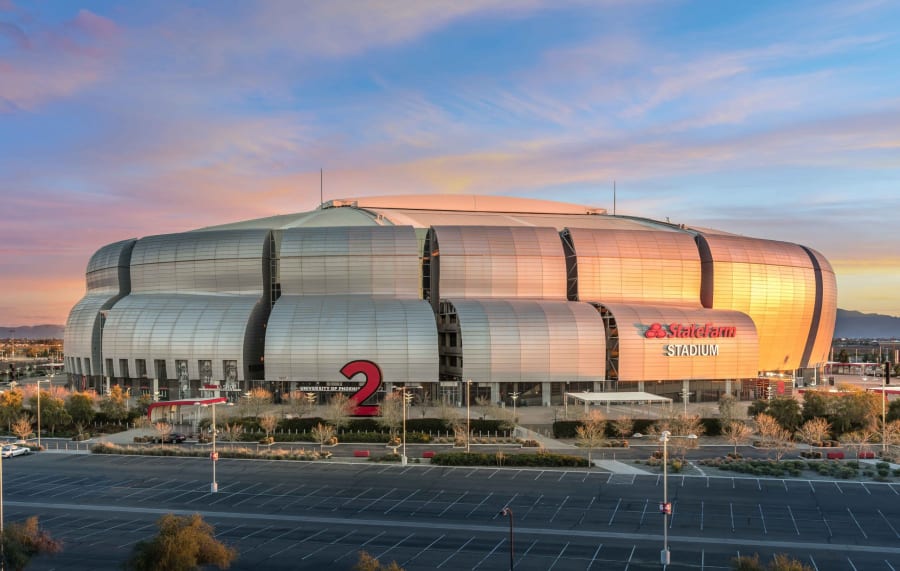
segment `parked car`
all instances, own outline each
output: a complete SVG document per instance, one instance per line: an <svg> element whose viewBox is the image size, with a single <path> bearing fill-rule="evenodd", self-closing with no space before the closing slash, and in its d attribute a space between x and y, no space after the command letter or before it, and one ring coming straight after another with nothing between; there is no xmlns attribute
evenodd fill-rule
<svg viewBox="0 0 900 571"><path fill-rule="evenodd" d="M14 456L27 455L31 453L30 449L26 447L22 447L12 444L2 446L2 458L10 458Z"/></svg>
<svg viewBox="0 0 900 571"><path fill-rule="evenodd" d="M181 433L171 433L163 437L156 436L152 442L169 444L170 443L181 443L185 441L187 437Z"/></svg>

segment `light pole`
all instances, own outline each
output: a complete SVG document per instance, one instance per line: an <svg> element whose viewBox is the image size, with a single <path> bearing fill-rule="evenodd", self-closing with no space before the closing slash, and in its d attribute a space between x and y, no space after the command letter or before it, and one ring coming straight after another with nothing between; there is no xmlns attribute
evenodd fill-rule
<svg viewBox="0 0 900 571"><path fill-rule="evenodd" d="M466 382L466 399L467 417L467 421L466 448L466 452L469 453L470 451L470 436L471 432L470 423L470 389L472 381L470 378Z"/></svg>
<svg viewBox="0 0 900 571"><path fill-rule="evenodd" d="M672 512L672 506L668 503L667 480L667 471L668 459L667 446L670 439L674 438L697 439L697 435L691 434L684 436L672 436L670 431L661 431L660 440L663 444L663 502L660 506L660 510L663 515L664 540L663 549L661 552L661 564L665 566L670 564L670 554L668 546L668 517Z"/></svg>
<svg viewBox="0 0 900 571"><path fill-rule="evenodd" d="M513 510L507 506L501 510L500 515L509 517L509 555L510 559L509 566L510 571L514 570L514 538L513 515Z"/></svg>
<svg viewBox="0 0 900 571"><path fill-rule="evenodd" d="M884 373L882 376L882 389L881 393L882 407L882 457L884 459L887 450L886 435L886 380L889 373L889 362L884 362Z"/></svg>
<svg viewBox="0 0 900 571"><path fill-rule="evenodd" d="M305 398L308 404L310 414L313 410L317 399L317 394L314 392L305 392Z"/></svg>
<svg viewBox="0 0 900 571"><path fill-rule="evenodd" d="M513 402L513 424L517 423L516 409L516 405L518 397L520 396L520 392L511 392L510 396Z"/></svg>
<svg viewBox="0 0 900 571"><path fill-rule="evenodd" d="M40 383L49 383L52 381L49 379L44 379L36 381L37 391L36 395L37 401L37 438L38 450L42 449L41 448L41 416L40 412L41 392Z"/></svg>
<svg viewBox="0 0 900 571"><path fill-rule="evenodd" d="M407 412L409 401L412 397L412 395L407 393L407 388L411 388L415 389L421 387L406 387L405 385L400 387L394 387L394 390L400 391L401 398L402 428L402 449L401 464L406 466L408 462L406 444L406 430Z"/></svg>
<svg viewBox="0 0 900 571"><path fill-rule="evenodd" d="M216 480L216 466L218 459L218 454L216 446L217 427L216 426L216 405L223 403L227 400L223 397L221 397L212 402L206 403L194 403L203 408L211 407L212 450L210 454L210 458L212 462L212 480L210 488L211 493L218 493L218 484ZM230 406L232 403L226 403L226 406Z"/></svg>

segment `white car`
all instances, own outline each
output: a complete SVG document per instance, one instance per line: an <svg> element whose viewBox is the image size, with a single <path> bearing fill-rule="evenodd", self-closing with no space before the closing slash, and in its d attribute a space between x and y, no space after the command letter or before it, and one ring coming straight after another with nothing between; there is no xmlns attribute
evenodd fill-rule
<svg viewBox="0 0 900 571"><path fill-rule="evenodd" d="M13 444L11 445L4 445L2 448L2 458L9 458L15 456L23 455L27 455L31 453L30 449L25 447L21 447Z"/></svg>

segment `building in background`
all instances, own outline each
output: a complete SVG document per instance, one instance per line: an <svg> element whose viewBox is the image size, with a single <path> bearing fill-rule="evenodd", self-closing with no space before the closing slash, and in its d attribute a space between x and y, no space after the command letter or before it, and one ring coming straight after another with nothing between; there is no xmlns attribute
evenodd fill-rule
<svg viewBox="0 0 900 571"><path fill-rule="evenodd" d="M804 246L608 213L602 209L554 202L500 197L439 195L376 197L328 201L315 211L234 223L182 233L125 240L100 248L87 265L87 293L70 312L65 335L66 369L75 385L102 391L116 383L167 401L219 396L236 397L258 384L282 394L291 391L358 393L372 398L395 385L420 385L431 399L461 403L468 396L506 402L516 392L519 405L559 404L566 392L643 391L680 400L713 401L728 393L745 400L816 382L830 350L836 312L835 274L822 254Z"/></svg>

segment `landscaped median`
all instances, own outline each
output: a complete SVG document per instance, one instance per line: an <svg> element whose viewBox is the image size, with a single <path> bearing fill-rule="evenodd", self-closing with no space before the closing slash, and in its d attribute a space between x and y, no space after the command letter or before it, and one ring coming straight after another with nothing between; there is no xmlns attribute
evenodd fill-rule
<svg viewBox="0 0 900 571"><path fill-rule="evenodd" d="M508 454L504 452L489 453L469 452L448 452L436 453L431 459L432 464L447 466L498 466L521 467L589 467L587 459L577 456L559 454L539 451L534 453L526 453Z"/></svg>
<svg viewBox="0 0 900 571"><path fill-rule="evenodd" d="M257 450L246 447L224 447L216 449L219 457L221 458L310 461L329 459L333 454L329 451L320 452L315 450L297 449L266 448L262 450ZM135 447L118 445L109 443L99 443L91 447L91 452L97 454L193 457L207 457L211 454L209 449L180 447L176 445L148 446Z"/></svg>

